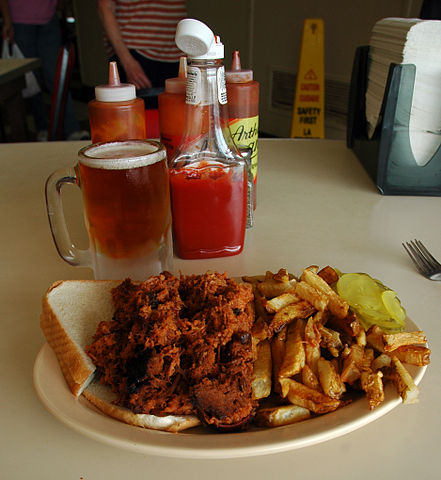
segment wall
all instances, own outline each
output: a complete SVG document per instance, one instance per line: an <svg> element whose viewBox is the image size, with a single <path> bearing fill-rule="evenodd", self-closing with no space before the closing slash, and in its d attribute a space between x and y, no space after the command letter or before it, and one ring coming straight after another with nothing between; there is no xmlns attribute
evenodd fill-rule
<svg viewBox="0 0 441 480"><path fill-rule="evenodd" d="M388 16L417 17L423 0L336 0L332 3L328 0L273 0L269 2L261 0L226 0L214 3L203 0L188 0L189 15L202 20L220 35L226 47L225 64L229 67L231 51L239 47L244 66L253 68L255 77L261 84L260 115L260 130L268 134L284 137L289 136L291 120L292 97L294 92L303 20L307 18L323 18L325 25L325 68L327 84L326 92L328 98L327 107L332 109L327 115L327 136L344 135L347 94L350 80L353 56L357 46L368 44L372 28L377 20ZM272 91L274 80L274 72L278 73L276 92L279 101L274 102Z"/></svg>
<svg viewBox="0 0 441 480"><path fill-rule="evenodd" d="M377 20L390 16L417 17L423 0L313 0L223 0L219 2L203 0L187 0L188 16L204 21L222 40L225 45L225 65L230 68L232 51L238 48L244 68L253 68L255 79L261 83L260 114L260 131L282 137L290 136L291 112L299 54L302 27L304 18L324 18L325 28L326 115L326 136L331 137L344 135L347 97L354 53L357 46L368 44L372 28ZM102 30L96 11L96 0L74 0L79 46L79 56L83 83L93 86L106 80L107 66L102 39Z"/></svg>
<svg viewBox="0 0 441 480"><path fill-rule="evenodd" d="M104 47L103 38L103 30L97 13L96 0L73 0L73 4L76 21L76 29L78 54L82 84L93 87L99 84L107 83L108 71L107 54Z"/></svg>

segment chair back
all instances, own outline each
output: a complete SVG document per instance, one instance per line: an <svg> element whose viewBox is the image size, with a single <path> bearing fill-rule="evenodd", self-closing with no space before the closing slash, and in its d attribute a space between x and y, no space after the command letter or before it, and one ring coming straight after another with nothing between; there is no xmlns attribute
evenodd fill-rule
<svg viewBox="0 0 441 480"><path fill-rule="evenodd" d="M48 141L63 140L63 135L64 115L69 84L69 83L75 59L75 46L72 42L68 42L61 47L58 57L57 68L52 96L48 133Z"/></svg>

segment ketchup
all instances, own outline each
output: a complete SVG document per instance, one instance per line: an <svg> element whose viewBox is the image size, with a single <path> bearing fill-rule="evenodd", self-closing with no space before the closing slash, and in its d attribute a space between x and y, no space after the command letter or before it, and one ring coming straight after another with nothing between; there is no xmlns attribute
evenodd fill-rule
<svg viewBox="0 0 441 480"><path fill-rule="evenodd" d="M193 165L189 168L171 169L170 173L172 209L174 221L174 234L176 254L183 259L208 258L235 255L242 251L245 232L247 177L246 173L242 167L233 166L228 168L216 166L207 162L202 162L196 169Z"/></svg>

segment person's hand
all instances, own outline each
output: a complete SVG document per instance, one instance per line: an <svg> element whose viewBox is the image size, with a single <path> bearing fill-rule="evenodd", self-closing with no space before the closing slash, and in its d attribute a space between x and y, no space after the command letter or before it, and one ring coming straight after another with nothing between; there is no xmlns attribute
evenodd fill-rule
<svg viewBox="0 0 441 480"><path fill-rule="evenodd" d="M4 40L8 40L11 44L14 42L14 29L12 23L8 22L5 21L2 30L2 37Z"/></svg>
<svg viewBox="0 0 441 480"><path fill-rule="evenodd" d="M128 83L135 85L136 89L151 88L152 86L151 82L147 76L139 63L131 56L124 60L121 58L121 62L124 69L125 70Z"/></svg>

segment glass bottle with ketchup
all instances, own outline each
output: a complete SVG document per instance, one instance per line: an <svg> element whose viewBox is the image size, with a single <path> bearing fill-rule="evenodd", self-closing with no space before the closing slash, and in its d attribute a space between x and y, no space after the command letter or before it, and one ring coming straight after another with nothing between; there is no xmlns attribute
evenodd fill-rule
<svg viewBox="0 0 441 480"><path fill-rule="evenodd" d="M88 109L92 143L134 139L146 139L145 108L143 99L136 97L135 85L120 83L119 75L116 62L109 62L109 81L108 85L100 85L95 88L95 99L90 101L88 105Z"/></svg>
<svg viewBox="0 0 441 480"><path fill-rule="evenodd" d="M230 134L225 79L225 73L223 64L224 48L221 42L205 24L193 19L184 19L177 25L176 42L179 48L188 55L185 126L182 141L171 163L170 172L171 195L173 219L173 232L176 254L183 259L193 259L229 256L239 254L243 249L247 216L248 168Z"/></svg>

